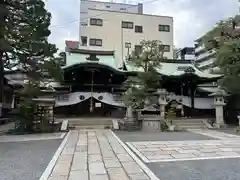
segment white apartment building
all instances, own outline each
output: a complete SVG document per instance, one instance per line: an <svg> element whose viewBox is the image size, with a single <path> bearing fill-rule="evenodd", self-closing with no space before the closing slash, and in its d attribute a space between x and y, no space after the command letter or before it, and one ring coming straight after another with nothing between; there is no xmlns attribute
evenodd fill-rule
<svg viewBox="0 0 240 180"><path fill-rule="evenodd" d="M115 51L115 56L117 60L119 68L122 65L123 61L128 54L135 48L138 48L141 41L144 40L160 40L165 46L165 56L170 59L174 58L173 57L173 17L151 15L145 14L124 12L114 11L110 11L95 9L88 9L88 22L86 26L81 26L81 40L80 49L102 50L111 51Z"/></svg>
<svg viewBox="0 0 240 180"><path fill-rule="evenodd" d="M89 18L88 10L91 9L96 9L110 11L128 12L133 13L138 13L142 14L143 12L143 5L142 3L138 3L137 5L126 4L122 3L106 2L97 1L85 0L81 0L80 7L80 33L81 35L82 26L83 28L88 25L88 16Z"/></svg>
<svg viewBox="0 0 240 180"><path fill-rule="evenodd" d="M197 67L201 70L206 72L211 73L218 69L214 66L214 62L216 53L214 49L208 50L200 43L201 39L199 39L195 41L195 63Z"/></svg>
<svg viewBox="0 0 240 180"><path fill-rule="evenodd" d="M195 59L195 52L193 47L185 47L181 49L178 49L177 53L176 51L176 59L181 60L189 60L194 61Z"/></svg>

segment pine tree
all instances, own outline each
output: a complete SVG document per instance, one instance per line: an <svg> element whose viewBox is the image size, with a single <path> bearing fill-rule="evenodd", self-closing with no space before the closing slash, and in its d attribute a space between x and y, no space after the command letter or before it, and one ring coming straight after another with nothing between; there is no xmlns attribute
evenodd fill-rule
<svg viewBox="0 0 240 180"><path fill-rule="evenodd" d="M8 46L2 49L6 49L1 52L2 60L6 69L12 70L15 68L23 70L27 75L29 79L29 84L33 85L28 87L39 89L40 84L49 80L55 80L60 81L63 79L60 64L53 55L58 51L55 45L48 42L48 38L51 33L49 29L51 17L51 15L45 8L45 3L41 0L5 0L3 6L7 13L4 20L4 32L3 30L5 45ZM37 94L32 94L25 92L29 95L35 96Z"/></svg>
<svg viewBox="0 0 240 180"><path fill-rule="evenodd" d="M0 61L0 83L0 87L2 87L3 75L3 64L5 69L11 70L18 69L22 70L27 76L29 81L20 92L20 96L24 96L24 101L21 105L20 112L17 116L22 128L27 131L32 131L33 129L34 113L36 104L28 100L40 95L40 86L48 81L62 81L63 78L59 59L54 56L57 51L57 49L55 45L48 42L48 38L51 32L49 30L51 15L45 8L45 3L41 0L2 0L0 3ZM2 101L2 97L0 94L0 104ZM0 93L2 94L2 89L0 89Z"/></svg>
<svg viewBox="0 0 240 180"><path fill-rule="evenodd" d="M152 40L154 41L143 41L140 43L141 47L141 49L135 49L132 53L132 54L128 60L127 64L128 63L139 70L136 77L131 77L127 80L125 84L127 88L127 90L124 95L123 98L125 104L133 106L135 108L143 108L146 99L150 100L151 94L151 93L155 91L159 88L161 79L161 77L158 71L161 67L161 62L165 59L164 56L164 46L161 42L157 40Z"/></svg>

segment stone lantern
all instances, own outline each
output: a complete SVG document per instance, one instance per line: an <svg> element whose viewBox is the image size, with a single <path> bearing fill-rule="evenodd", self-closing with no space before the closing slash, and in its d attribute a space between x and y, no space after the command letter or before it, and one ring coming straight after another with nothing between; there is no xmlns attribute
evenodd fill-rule
<svg viewBox="0 0 240 180"><path fill-rule="evenodd" d="M226 125L224 121L224 115L223 108L225 105L226 104L224 100L224 97L228 95L224 90L220 89L214 93L213 93L208 96L213 96L214 98L215 111L216 117L216 121L214 125L218 128L225 127Z"/></svg>
<svg viewBox="0 0 240 180"><path fill-rule="evenodd" d="M160 105L160 112L161 112L160 116L164 118L165 116L165 107L167 104L167 98L166 100L167 91L164 89L158 89L157 93L158 95L158 101Z"/></svg>

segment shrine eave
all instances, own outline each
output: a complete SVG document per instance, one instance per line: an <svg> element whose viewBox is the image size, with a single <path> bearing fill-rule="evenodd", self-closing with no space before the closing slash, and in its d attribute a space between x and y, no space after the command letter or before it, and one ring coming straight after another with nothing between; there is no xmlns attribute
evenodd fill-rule
<svg viewBox="0 0 240 180"><path fill-rule="evenodd" d="M100 50L102 51L92 50L82 49L78 49L68 48L68 53L75 53L84 54L91 55L89 54L102 55L108 55L112 56L114 55L114 51L104 51Z"/></svg>
<svg viewBox="0 0 240 180"><path fill-rule="evenodd" d="M107 69L114 72L114 73L121 74L125 74L128 72L120 69L114 68L113 67L106 64L105 64L98 62L82 62L84 63L80 63L74 64L70 66L64 67L64 69L63 69L65 72L69 71L73 71L73 70L78 68L81 67L90 67L88 68L92 67L101 68L99 67Z"/></svg>

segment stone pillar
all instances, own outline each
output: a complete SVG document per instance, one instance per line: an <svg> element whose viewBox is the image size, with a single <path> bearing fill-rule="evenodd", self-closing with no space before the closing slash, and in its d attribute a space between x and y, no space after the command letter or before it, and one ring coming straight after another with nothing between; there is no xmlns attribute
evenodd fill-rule
<svg viewBox="0 0 240 180"><path fill-rule="evenodd" d="M223 106L216 106L215 110L216 116L216 124L221 124L219 125L225 124L224 121L223 110Z"/></svg>
<svg viewBox="0 0 240 180"><path fill-rule="evenodd" d="M159 96L158 101L160 105L160 112L161 112L160 116L163 118L165 118L165 107L167 104L166 96L167 92L165 89L159 89L157 93L158 93Z"/></svg>
<svg viewBox="0 0 240 180"><path fill-rule="evenodd" d="M132 106L128 106L127 109L126 117L129 122L129 120L132 121L133 119L133 110Z"/></svg>
<svg viewBox="0 0 240 180"><path fill-rule="evenodd" d="M218 128L225 127L226 125L224 121L224 115L223 108L225 104L224 99L225 98L221 95L216 94L214 97L215 113L216 118L216 122L215 122L214 126Z"/></svg>
<svg viewBox="0 0 240 180"><path fill-rule="evenodd" d="M163 119L165 116L165 105L164 104L160 104L160 115Z"/></svg>
<svg viewBox="0 0 240 180"><path fill-rule="evenodd" d="M139 128L138 120L137 122L136 119L133 114L133 108L132 106L128 106L126 112L126 117L124 119L124 124L120 124L120 128L123 130L132 131L139 130L140 126Z"/></svg>

